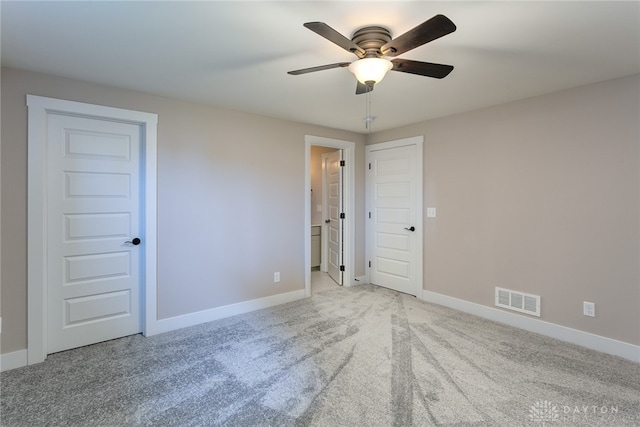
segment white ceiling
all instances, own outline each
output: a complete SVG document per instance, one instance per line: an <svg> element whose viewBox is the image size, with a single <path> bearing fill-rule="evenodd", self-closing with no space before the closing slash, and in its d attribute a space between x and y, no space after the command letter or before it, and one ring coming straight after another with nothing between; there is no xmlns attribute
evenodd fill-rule
<svg viewBox="0 0 640 427"><path fill-rule="evenodd" d="M169 1L47 2L1 1L1 65L47 73L226 108L365 133L366 95L354 95L356 80L346 67L297 76L287 75L289 70L358 59L302 26L303 22L323 21L349 38L355 29L368 25L385 25L395 37L435 15L444 14L457 25L458 31L399 56L409 59L455 65L453 72L442 80L391 71L376 87L371 100L374 132L385 129L640 72L640 1L492 2L364 1L278 2Z"/></svg>

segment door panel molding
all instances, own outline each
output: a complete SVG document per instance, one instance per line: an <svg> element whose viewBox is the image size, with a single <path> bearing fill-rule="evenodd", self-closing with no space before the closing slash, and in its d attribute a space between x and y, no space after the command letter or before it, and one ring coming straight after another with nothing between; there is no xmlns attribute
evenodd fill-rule
<svg viewBox="0 0 640 427"><path fill-rule="evenodd" d="M344 246L343 250L345 261L345 270L343 274L343 286L351 286L355 276L355 188L355 142L334 139L310 135L305 135L305 178L304 195L305 205L304 235L305 259L304 263L305 275L305 296L309 297L311 293L311 238L310 234L311 224L311 201L309 195L311 191L310 164L311 146L321 146L342 149L346 170L343 177L343 191L344 209L346 216L344 223L344 231L343 236Z"/></svg>
<svg viewBox="0 0 640 427"><path fill-rule="evenodd" d="M374 144L365 146L365 155L367 164L371 157L371 153L377 151L412 146L416 146L416 211L415 216L418 229L414 235L416 239L415 246L417 252L415 270L416 282L413 294L422 299L423 279L423 243L424 235L423 202L423 145L424 137L420 135L413 137ZM371 220L367 218L366 229L366 238L365 251L367 260L371 260L373 255L372 245L375 238ZM366 184L366 211L371 212L372 201L371 200L372 178L367 173ZM381 236L385 239L381 242L393 248L407 244L397 236ZM397 263L389 261L386 265L389 274L401 275L403 266ZM389 212L391 218L397 219L402 213L397 211ZM370 283L370 268L367 268L367 282ZM389 191L397 191L392 189Z"/></svg>
<svg viewBox="0 0 640 427"><path fill-rule="evenodd" d="M47 282L46 275L47 221L48 213L46 180L48 159L46 128L48 114L55 113L135 124L142 127L142 144L141 148L142 164L141 176L142 186L141 202L143 226L143 235L145 243L143 250L143 265L141 277L143 334L148 336L156 333L157 327L156 284L157 280L156 237L157 159L157 114L148 113L70 101L31 95L27 95L28 119L28 210L27 218L28 234L28 279L27 283L28 303L28 326L27 363L32 364L44 361L47 354Z"/></svg>

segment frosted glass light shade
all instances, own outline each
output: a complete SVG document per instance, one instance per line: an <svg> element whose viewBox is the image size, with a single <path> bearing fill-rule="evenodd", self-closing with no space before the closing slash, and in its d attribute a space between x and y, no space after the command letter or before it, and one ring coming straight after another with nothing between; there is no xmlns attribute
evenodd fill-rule
<svg viewBox="0 0 640 427"><path fill-rule="evenodd" d="M365 58L352 62L348 67L351 72L355 74L357 80L364 84L367 82L372 81L376 83L380 82L393 65L391 61L381 58Z"/></svg>

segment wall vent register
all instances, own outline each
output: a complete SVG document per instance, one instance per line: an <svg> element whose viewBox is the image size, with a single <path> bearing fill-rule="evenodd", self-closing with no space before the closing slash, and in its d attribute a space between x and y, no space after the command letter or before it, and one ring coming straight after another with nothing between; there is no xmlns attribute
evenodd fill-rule
<svg viewBox="0 0 640 427"><path fill-rule="evenodd" d="M534 295L497 287L495 289L495 305L507 309L540 317L540 303L541 297L537 295Z"/></svg>

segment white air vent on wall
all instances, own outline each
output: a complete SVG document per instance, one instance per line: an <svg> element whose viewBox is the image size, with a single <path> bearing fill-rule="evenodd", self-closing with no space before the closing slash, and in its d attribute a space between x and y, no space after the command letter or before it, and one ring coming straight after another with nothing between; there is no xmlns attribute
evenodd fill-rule
<svg viewBox="0 0 640 427"><path fill-rule="evenodd" d="M528 294L520 292L497 287L495 289L495 305L504 308L540 317L540 296Z"/></svg>

